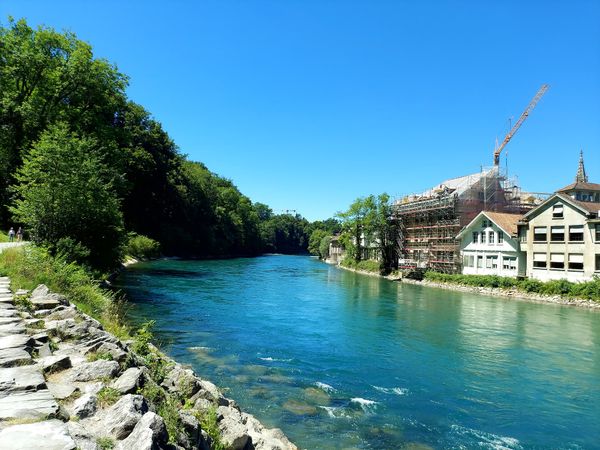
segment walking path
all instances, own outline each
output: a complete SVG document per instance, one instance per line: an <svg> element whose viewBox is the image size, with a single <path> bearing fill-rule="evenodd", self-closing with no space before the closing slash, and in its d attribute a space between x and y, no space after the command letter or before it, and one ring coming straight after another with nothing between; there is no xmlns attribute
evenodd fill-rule
<svg viewBox="0 0 600 450"><path fill-rule="evenodd" d="M49 352L48 343L48 335L44 333L33 334L37 319L25 319L16 308L14 298L9 289L9 279L3 276L0 281L0 449L30 448L63 449L76 449L75 443L68 433L66 425L63 421L55 419L61 416L61 408L47 386L43 375L44 365L35 363L33 356L38 356Z"/></svg>

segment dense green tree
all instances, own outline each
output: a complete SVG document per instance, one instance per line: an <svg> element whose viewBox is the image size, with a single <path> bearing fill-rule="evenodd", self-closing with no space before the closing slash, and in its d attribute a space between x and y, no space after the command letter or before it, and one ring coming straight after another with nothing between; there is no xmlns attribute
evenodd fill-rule
<svg viewBox="0 0 600 450"><path fill-rule="evenodd" d="M315 229L311 234L309 240L308 250L312 255L316 255L322 257L320 249L321 241L330 234L326 231L321 229Z"/></svg>
<svg viewBox="0 0 600 450"><path fill-rule="evenodd" d="M25 157L23 165L16 174L17 183L14 187L16 198L11 209L16 219L25 226L34 242L47 246L55 253L62 250L97 268L108 269L118 260L120 245L123 238L122 218L119 202L110 183L109 171L98 158L99 144L94 138L81 138L69 131L65 124L50 127Z"/></svg>

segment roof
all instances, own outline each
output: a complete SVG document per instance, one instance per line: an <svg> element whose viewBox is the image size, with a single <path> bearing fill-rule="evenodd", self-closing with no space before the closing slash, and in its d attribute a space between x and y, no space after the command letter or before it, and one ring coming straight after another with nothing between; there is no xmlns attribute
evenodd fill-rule
<svg viewBox="0 0 600 450"><path fill-rule="evenodd" d="M556 199L559 199L563 201L568 203L585 214L593 213L597 213L600 209L600 203L584 202L575 200L569 196L563 193L558 192L553 195L546 200L544 202L528 212L522 218L528 218L531 216L536 216L538 212L542 211L546 206Z"/></svg>
<svg viewBox="0 0 600 450"><path fill-rule="evenodd" d="M522 214L503 213L487 211L482 212L499 227L508 234L512 236L516 236L518 231L517 226L518 221L522 218Z"/></svg>
<svg viewBox="0 0 600 450"><path fill-rule="evenodd" d="M600 191L600 184L595 183L579 182L575 182L557 191L558 192L565 192L573 190Z"/></svg>
<svg viewBox="0 0 600 450"><path fill-rule="evenodd" d="M459 238L483 215L489 219L510 236L517 236L517 232L518 230L517 225L519 221L523 216L522 214L504 213L489 211L482 211L467 225L466 225L456 237Z"/></svg>
<svg viewBox="0 0 600 450"><path fill-rule="evenodd" d="M424 192L417 195L424 197L432 197L446 189L459 195L472 187L476 183L485 177L491 177L498 176L498 167L492 167L491 169L455 178L451 178L448 180L443 181L439 184Z"/></svg>

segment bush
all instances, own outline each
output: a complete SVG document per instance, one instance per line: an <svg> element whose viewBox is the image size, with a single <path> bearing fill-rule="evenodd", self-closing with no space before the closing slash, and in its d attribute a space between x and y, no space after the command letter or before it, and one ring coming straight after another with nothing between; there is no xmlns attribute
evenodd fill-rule
<svg viewBox="0 0 600 450"><path fill-rule="evenodd" d="M510 277L502 277L494 275L477 275L447 274L430 271L425 272L425 279L433 282L452 283L470 286L499 288L506 289L514 288L529 293L537 293L547 295L558 295L564 297L581 298L600 301L600 277L595 277L591 282L574 283L563 279L544 282L533 279L527 279L521 280Z"/></svg>
<svg viewBox="0 0 600 450"><path fill-rule="evenodd" d="M124 248L124 254L132 256L138 259L150 259L160 257L160 243L152 239L142 235L131 233Z"/></svg>
<svg viewBox="0 0 600 450"><path fill-rule="evenodd" d="M346 257L341 261L340 265L347 268L363 271L375 273L381 273L382 268L380 262L372 260L355 261L354 258Z"/></svg>

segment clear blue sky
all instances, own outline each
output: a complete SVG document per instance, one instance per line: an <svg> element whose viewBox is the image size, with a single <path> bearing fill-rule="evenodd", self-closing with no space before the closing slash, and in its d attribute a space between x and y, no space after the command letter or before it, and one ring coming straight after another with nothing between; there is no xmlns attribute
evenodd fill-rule
<svg viewBox="0 0 600 450"><path fill-rule="evenodd" d="M445 179L478 171L482 165L490 165L496 136L500 141L542 84L552 86L507 147L509 172L518 175L523 189L548 193L574 181L579 152L583 148L590 181L600 182L600 1L349 1L317 0L227 1L1 0L0 17L5 25L7 15L27 18L30 24L71 30L94 47L96 56L108 59L131 78L128 96L151 111L190 159L204 162L211 170L230 179L252 200L269 204L276 212L292 208L311 220L326 218L347 207L354 198L385 191L394 196L423 190Z"/></svg>

